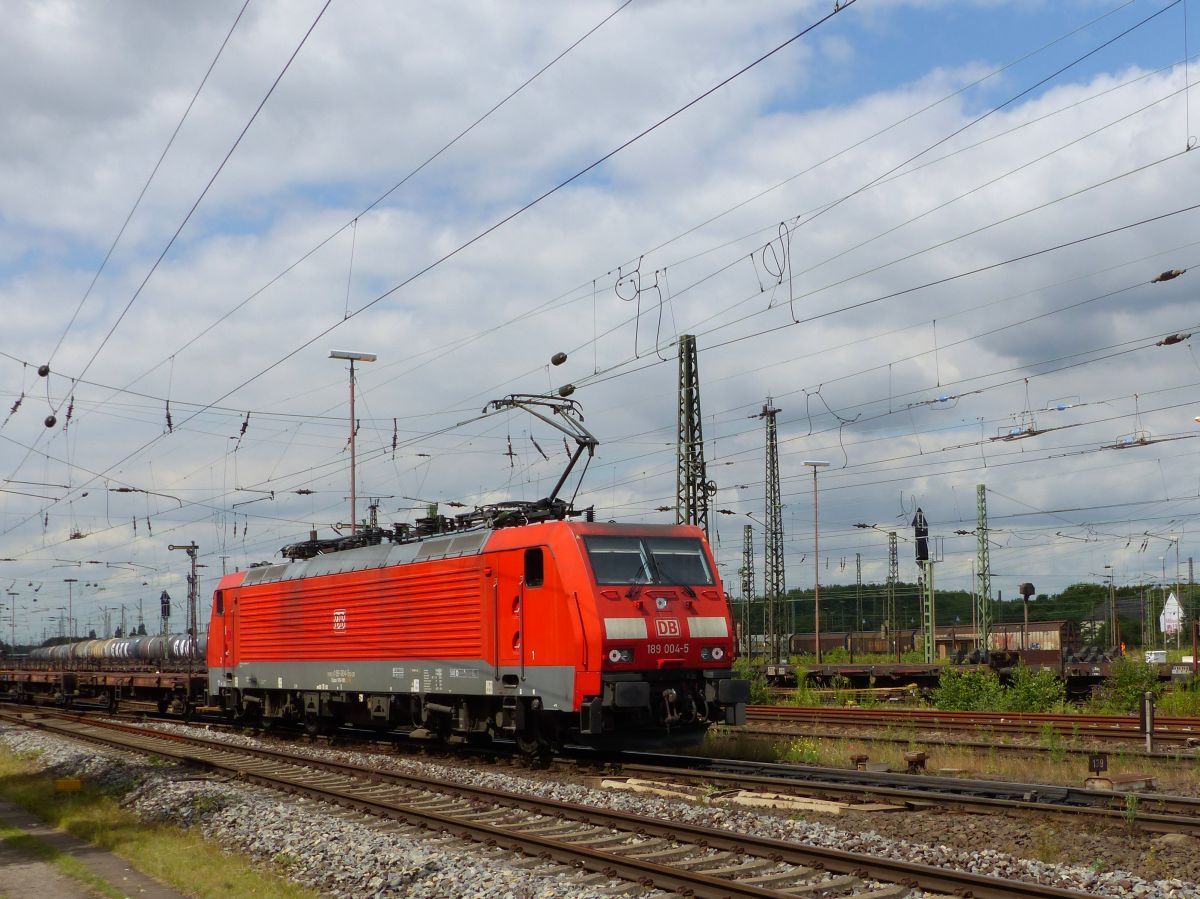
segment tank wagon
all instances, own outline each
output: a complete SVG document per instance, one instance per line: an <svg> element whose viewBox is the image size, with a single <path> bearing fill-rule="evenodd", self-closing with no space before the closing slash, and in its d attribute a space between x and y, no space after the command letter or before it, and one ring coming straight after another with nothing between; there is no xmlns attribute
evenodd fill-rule
<svg viewBox="0 0 1200 899"><path fill-rule="evenodd" d="M206 650L206 638L202 635L194 649L192 637L180 634L86 640L46 647L36 647L29 652L28 661L36 666L43 667L48 664L60 668L94 668L122 662L146 665L161 663L171 665L204 658Z"/></svg>
<svg viewBox="0 0 1200 899"><path fill-rule="evenodd" d="M213 595L207 652L209 695L240 718L300 722L312 733L350 724L388 730L426 729L436 734L482 740L494 736L511 736L527 751L543 751L565 741L627 744L640 737L655 743L698 738L710 722L744 723L749 684L732 676L734 634L727 601L703 532L693 526L605 524L550 516L550 520L447 534L413 542L374 545L321 554L320 540L283 549L294 561L226 575Z"/></svg>

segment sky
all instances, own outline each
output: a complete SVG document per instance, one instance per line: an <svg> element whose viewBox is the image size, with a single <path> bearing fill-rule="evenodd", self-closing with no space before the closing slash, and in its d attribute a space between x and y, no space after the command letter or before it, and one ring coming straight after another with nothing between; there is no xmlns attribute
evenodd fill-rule
<svg viewBox="0 0 1200 899"><path fill-rule="evenodd" d="M567 462L562 436L518 410L480 417L490 399L570 385L600 448L568 492L603 521L673 521L679 334L696 335L714 548L729 593L739 596L744 526L750 525L762 585L765 399L777 405L787 588L837 583L884 580L888 530L899 533L901 579L916 580L909 520L920 505L938 542L938 587L969 590L976 553L976 485L986 485L993 591L1013 599L1022 581L1050 594L1078 581L1155 582L1187 577L1200 499L1196 272L1154 282L1158 274L1200 265L1197 125L1197 11L1190 2L856 0L835 11L831 2L345 3L220 0L202 5L9 3L0 43L0 309L0 567L3 637L56 635L69 604L79 632L156 622L161 591L173 598L172 630L182 629L187 557L168 546L197 543L203 608L220 573L279 558L279 547L349 520L349 373L330 350L376 353L356 370L358 512L374 498L383 524L413 520L429 502L476 504L546 496ZM831 462L818 475L820 557L813 556L812 459Z"/></svg>

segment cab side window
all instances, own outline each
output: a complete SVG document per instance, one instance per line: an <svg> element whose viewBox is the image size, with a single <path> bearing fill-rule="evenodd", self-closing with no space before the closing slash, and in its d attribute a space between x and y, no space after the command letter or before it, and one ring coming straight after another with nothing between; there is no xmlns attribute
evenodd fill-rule
<svg viewBox="0 0 1200 899"><path fill-rule="evenodd" d="M524 582L527 587L539 587L543 585L545 579L543 550L539 547L526 550L524 556Z"/></svg>
<svg viewBox="0 0 1200 899"><path fill-rule="evenodd" d="M217 591L215 595L215 608L214 610L216 615L220 616L224 614L223 591Z"/></svg>

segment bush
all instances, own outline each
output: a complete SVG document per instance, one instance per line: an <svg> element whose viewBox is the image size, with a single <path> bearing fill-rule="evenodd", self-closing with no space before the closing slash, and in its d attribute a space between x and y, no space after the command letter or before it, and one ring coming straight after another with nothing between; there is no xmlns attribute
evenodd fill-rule
<svg viewBox="0 0 1200 899"><path fill-rule="evenodd" d="M933 692L934 702L937 708L944 710L979 711L1003 709L1004 689L995 673L991 671L961 670L949 666L940 674L938 687Z"/></svg>
<svg viewBox="0 0 1200 899"><path fill-rule="evenodd" d="M753 663L750 658L743 656L736 659L733 664L734 677L749 680L750 688L750 704L762 705L771 703L772 697L764 673L760 667Z"/></svg>
<svg viewBox="0 0 1200 899"><path fill-rule="evenodd" d="M1178 684L1172 689L1165 691L1159 700L1158 709L1163 715L1180 716L1200 716L1200 681L1194 681L1184 684Z"/></svg>
<svg viewBox="0 0 1200 899"><path fill-rule="evenodd" d="M1022 665L1016 669L1012 685L1004 686L995 672L988 670L964 670L949 666L941 673L938 686L933 693L934 705L941 710L1036 712L1054 710L1064 705L1066 700L1066 684L1052 672L1043 670L1033 671Z"/></svg>
<svg viewBox="0 0 1200 899"><path fill-rule="evenodd" d="M1112 664L1112 673L1110 679L1100 686L1096 692L1098 703L1102 706L1115 711L1126 713L1139 711L1144 693L1151 692L1156 697L1160 696L1163 690L1163 685L1158 679L1157 667L1125 657L1120 657Z"/></svg>
<svg viewBox="0 0 1200 899"><path fill-rule="evenodd" d="M1066 683L1052 671L1044 670L1032 671L1022 663L1015 671L1013 682L1005 692L1004 701L1004 710L1018 712L1043 712L1057 710L1066 703Z"/></svg>
<svg viewBox="0 0 1200 899"><path fill-rule="evenodd" d="M797 664L793 669L797 684L792 694L783 700L784 704L797 707L811 707L821 705L820 694L808 683L808 673L806 668Z"/></svg>

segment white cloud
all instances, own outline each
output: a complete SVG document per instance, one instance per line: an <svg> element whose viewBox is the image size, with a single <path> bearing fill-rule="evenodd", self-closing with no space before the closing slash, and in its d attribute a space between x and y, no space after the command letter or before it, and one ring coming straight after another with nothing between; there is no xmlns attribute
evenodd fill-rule
<svg viewBox="0 0 1200 899"><path fill-rule="evenodd" d="M195 538L212 565L243 565L345 516L345 370L325 357L331 348L377 351L380 362L361 368L360 494L380 496L387 520L410 518L411 497L479 501L544 494L563 464L562 441L517 414L464 425L490 397L572 383L602 446L580 497L605 517L663 519L653 508L674 502L675 334L699 333L706 433L719 507L742 513L762 508L761 424L752 419L769 391L778 397L791 584L808 584L810 569L795 565L811 539L804 458L822 454L835 463L822 477L822 552L833 559L863 551L867 577L882 576L884 541L854 522L895 526L915 496L941 533L972 525L976 482L995 488L994 516L1040 508L1077 510L1039 519L1005 519L992 562L1052 590L1111 563L1129 578L1147 568L1141 533L1187 532L1196 488L1189 440L1095 452L1124 434L1188 435L1200 368L1189 344L1141 350L1046 375L1046 371L1196 324L1189 276L1033 318L1197 261L1188 214L791 327L787 285L771 284L783 245L763 255L779 224L853 192L967 123L984 108L971 92L949 101L656 251L656 246L972 81L995 66L985 36L964 31L981 63L929 66L917 79L833 102L815 90L812 66L841 67L838 85L850 84L872 27L902 36L906 9L854 10L857 20L782 53L595 171L295 354L185 425L196 406L213 402L332 325L749 61L823 10L825 6L633 4L429 168L192 346L183 345L320 242L614 7L547 5L333 6L87 377L111 388L135 381L142 397L72 382L137 287L320 7L253 3L45 381L13 361L1 366L8 406L25 391L0 457L13 489L57 497L65 492L16 480L77 487L57 505L9 493L3 505L4 563L14 579L57 580L56 557L154 566L147 583L113 575L105 601L132 603L178 581L181 563L163 545ZM0 300L8 314L1 350L35 365L47 358L238 8L233 3L183 9L37 4L15 10L0 41L0 75L14 87L0 117ZM921 250L1182 149L1181 100L1172 99L910 223L913 217L1177 89L1179 71L1150 75L1087 103L1070 105L1145 73L1119 53L1106 73L1058 82L920 158L923 162L1060 109L1066 111L855 195L790 235L797 317L830 311L1182 207L1195 192L1192 154L926 253ZM939 583L965 585L974 543L954 538ZM737 569L743 517L718 516L721 558ZM1017 442L991 441L1028 412L1041 428L1080 424ZM77 399L70 430L44 431L50 400ZM612 288L641 259L641 315ZM1160 501L1146 508L1079 509L1144 499ZM1042 410L1062 396L1081 403L1060 413ZM1026 83L1014 72L987 95ZM562 369L547 366L557 350L572 351ZM168 395L175 433L164 436Z"/></svg>

